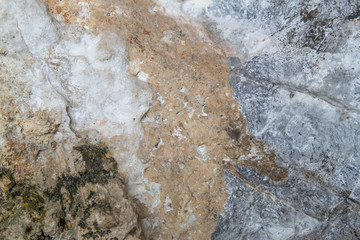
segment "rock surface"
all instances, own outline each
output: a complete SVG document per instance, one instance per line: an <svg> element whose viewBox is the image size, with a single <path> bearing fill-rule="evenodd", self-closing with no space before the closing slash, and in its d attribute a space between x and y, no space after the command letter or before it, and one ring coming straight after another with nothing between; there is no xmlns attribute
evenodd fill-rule
<svg viewBox="0 0 360 240"><path fill-rule="evenodd" d="M237 163L254 168L276 180L284 178L287 174L286 170L276 165L274 161L274 155L264 143L247 134L244 119L232 97L231 90L227 80L229 72L226 57L221 49L216 47L201 24L193 26L189 24L191 19L184 18L179 22L165 15L168 10L148 1L130 1L114 2L92 1L86 5L76 1L44 1L57 19L73 24L79 24L94 31L114 33L127 40L129 59L129 72L141 80L150 84L153 92L152 108L140 119L144 128L144 132L138 150L138 157L143 163L136 162L136 169L143 164L143 176L135 177L139 172L134 171L134 165L123 170L126 177L129 194L137 205L140 220L147 239L208 239L215 228L218 214L222 212L227 195L223 175L223 170L233 166L227 163L227 159L256 154L257 158ZM89 13L85 18L81 18L83 12ZM129 152L125 151L123 156L127 156Z"/></svg>
<svg viewBox="0 0 360 240"><path fill-rule="evenodd" d="M360 50L359 1L307 1L187 0L128 0L120 1L20 0L12 1L0 0L0 157L0 239L273 239L358 239L360 235L360 116Z"/></svg>
<svg viewBox="0 0 360 240"><path fill-rule="evenodd" d="M113 34L106 33L95 35L85 29L58 22L49 15L45 5L37 1L1 1L1 31L0 81L1 91L0 150L1 192L0 239L139 239L143 237L134 203L128 197L124 178L118 170L120 164L124 165L132 163L119 161L120 157L115 153L116 159L110 153L119 148L127 149L127 159L134 159L141 130L139 121L132 120L140 117L148 110L151 99L151 93L148 87L127 72L126 52L124 42ZM115 136L120 143L117 149L110 143Z"/></svg>
<svg viewBox="0 0 360 240"><path fill-rule="evenodd" d="M358 191L360 168L359 95L360 49L359 1L284 1L280 2L266 1L218 1L214 0L204 6L190 7L185 3L181 8L188 14L202 19L210 28L212 32L217 33L231 46L227 48L228 63L231 73L229 80L240 107L246 118L248 131L268 144L276 155L276 163L289 170L289 177L282 182L274 182L258 173L243 167L236 167L236 172L242 180L236 179L229 173L225 175L229 192L229 196L225 213L221 216L217 229L213 235L213 239L231 239L243 237L253 239L356 239L360 236L357 223L359 218ZM256 204L248 199L257 198ZM251 188L264 193L255 192Z"/></svg>

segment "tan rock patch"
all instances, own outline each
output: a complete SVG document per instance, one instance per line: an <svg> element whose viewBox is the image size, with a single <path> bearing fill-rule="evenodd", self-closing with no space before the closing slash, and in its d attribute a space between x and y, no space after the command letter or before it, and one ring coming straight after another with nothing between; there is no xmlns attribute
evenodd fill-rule
<svg viewBox="0 0 360 240"><path fill-rule="evenodd" d="M228 83L229 71L225 52L213 44L208 36L205 40L198 34L199 30L186 23L180 24L173 19L162 15L160 11L152 11L154 4L147 0L104 1L98 0L91 1L43 0L51 12L68 23L81 25L94 31L105 30L118 34L127 40L129 55L130 73L149 83L153 90L153 104L151 109L142 119L145 131L138 154L139 158L148 165L143 174L148 180L147 189L158 186L160 201L153 200L144 202L134 199L138 206L139 214L142 218L143 226L148 239L209 239L216 226L217 217L222 211L227 198L225 183L222 174L228 168L232 168L232 164L248 166L277 181L287 178L287 171L276 165L274 154L260 141L246 132L246 121L232 96L232 90ZM240 155L245 157L243 161L239 161Z"/></svg>

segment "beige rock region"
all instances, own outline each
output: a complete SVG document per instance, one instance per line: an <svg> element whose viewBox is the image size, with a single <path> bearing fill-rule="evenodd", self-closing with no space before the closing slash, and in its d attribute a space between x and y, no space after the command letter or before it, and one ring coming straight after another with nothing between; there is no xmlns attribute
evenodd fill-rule
<svg viewBox="0 0 360 240"><path fill-rule="evenodd" d="M128 56L128 70L134 77L120 76L130 80L120 87L134 84L137 90L129 93L140 99L152 88L152 107L146 112L143 108L133 120L135 125L111 123L111 117L80 108L89 100L78 101L92 89L86 87L87 83L74 90L67 85L68 75L63 77L58 86L53 82L53 86L64 99L61 107L51 111L41 109L34 111L27 102L30 94L21 79L27 79L14 73L23 73L21 63L31 70L34 60L2 63L1 123L3 140L1 156L3 195L8 201L15 198L20 202L29 203L10 191L12 186L20 186L20 190L38 200L30 212L30 220L39 208L47 210L36 217L38 224L27 231L26 226L20 229L18 238L38 234L59 239L83 238L98 239L127 239L143 237L141 231L146 239L209 239L215 228L218 215L222 212L227 196L223 173L227 169L232 170L232 164L248 166L277 181L286 178L288 172L275 164L275 156L265 144L246 132L246 122L237 105L228 82L227 52L221 48L224 44L208 34L206 29L192 19L178 20L165 16L163 8L148 0L100 1L43 0L46 9L55 19L48 17L48 21L59 21L61 27L72 29L65 40L58 45L56 36L48 58L51 71L55 72L69 66L76 66L83 58L77 58L76 50L85 44L90 54L84 64L92 64L92 48L101 49L102 54L93 56L105 62L122 53L111 51L125 39ZM108 90L115 88L116 82L115 62L108 75L98 74L95 70L104 67L94 62L94 73L100 79L95 88L101 88L101 78L110 79ZM7 224L7 229L0 230L1 234L15 232L13 224L6 220L24 210L9 208L0 221ZM139 129L137 123L142 124L143 131L117 133L105 132L125 127ZM78 41L77 31L90 31ZM84 119L80 115L84 112L95 117ZM40 191L32 192L28 190L35 184ZM66 44L75 42L76 48L67 48ZM110 102L104 102L99 110L103 110ZM74 57L63 61L70 52ZM107 94L95 92L97 98ZM56 49L63 44L66 51ZM115 160L119 168L110 164ZM93 103L101 100L89 98ZM56 218L59 223L43 224L54 222ZM142 136L139 144L137 136ZM137 213L140 221L138 226ZM2 54L7 55L5 49Z"/></svg>

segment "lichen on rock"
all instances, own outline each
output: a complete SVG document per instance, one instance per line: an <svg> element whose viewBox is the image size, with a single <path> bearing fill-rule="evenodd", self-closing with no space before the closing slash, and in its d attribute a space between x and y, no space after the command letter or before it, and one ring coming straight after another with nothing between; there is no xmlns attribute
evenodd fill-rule
<svg viewBox="0 0 360 240"><path fill-rule="evenodd" d="M76 175L63 174L57 181L55 188L43 191L37 186L16 182L13 178L11 172L5 169L1 169L1 229L0 234L1 238L20 239L97 239L101 238L108 239L114 238L123 239L130 234L134 237L140 239L142 235L141 229L138 225L138 218L133 205L127 198L122 179L118 176L116 163L113 158L107 157L108 153L107 149L97 146L83 145L74 148L82 154L83 170L79 170Z"/></svg>
<svg viewBox="0 0 360 240"><path fill-rule="evenodd" d="M276 3L272 1L174 0L81 1L77 0L0 0L0 158L0 188L1 194L0 239L156 239L268 239L331 238L341 233L334 226L350 230L349 237L357 236L359 174L358 93L358 3L343 0L323 3L293 0Z"/></svg>

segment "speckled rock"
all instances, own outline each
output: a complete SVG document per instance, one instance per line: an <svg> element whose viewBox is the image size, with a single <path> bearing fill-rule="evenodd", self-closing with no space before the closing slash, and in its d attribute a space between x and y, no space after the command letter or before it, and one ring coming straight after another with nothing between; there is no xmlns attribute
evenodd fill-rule
<svg viewBox="0 0 360 240"><path fill-rule="evenodd" d="M260 0L256 1L242 0L153 0L93 1L67 0L0 0L0 239L234 239L358 239L360 235L360 127L360 48L359 1L341 1L294 0L282 1Z"/></svg>
<svg viewBox="0 0 360 240"><path fill-rule="evenodd" d="M274 236L272 230L268 228L269 220L259 223L257 218L251 219L241 211L249 204L240 193L245 192L252 197L256 194L241 189L236 193L231 194L228 200L226 213L222 216L216 231L213 235L213 239L230 239L253 236L252 234L266 234L268 239L357 239L359 235L358 227L350 218L358 219L358 203L360 168L359 96L360 52L359 43L360 26L358 22L360 1L284 1L280 2L266 1L219 1L215 0L195 10L183 4L183 10L188 14L200 18L209 28L210 32L217 33L226 42L228 62L231 73L229 80L240 107L246 118L248 131L266 142L276 154L276 162L289 171L289 177L282 182L274 182L244 167L236 167L236 173L242 179L234 181L230 174L226 175L228 189L235 189L244 184L266 194L270 194L272 198L291 207L300 214L305 214L314 221L304 228L310 233L304 235L294 227L289 227L285 224L279 224L278 229L282 234ZM259 204L252 207L253 211L275 211L274 219L290 218L297 222L289 211L278 213L276 204L268 204L261 199ZM259 235L254 239L263 239Z"/></svg>

